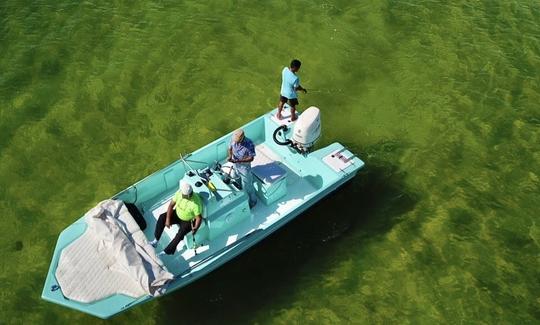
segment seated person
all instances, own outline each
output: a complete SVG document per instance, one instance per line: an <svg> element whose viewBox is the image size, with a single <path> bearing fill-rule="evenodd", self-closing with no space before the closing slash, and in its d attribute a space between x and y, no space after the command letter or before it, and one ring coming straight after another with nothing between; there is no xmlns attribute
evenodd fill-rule
<svg viewBox="0 0 540 325"><path fill-rule="evenodd" d="M174 254L179 243L187 233L192 232L194 236L201 224L202 218L202 199L197 193L193 193L193 189L189 183L180 180L180 188L173 197L169 205L166 213L161 214L157 222L155 230L155 239L149 243L155 248L163 232L165 225L168 229L173 224L179 224L179 229L176 235L164 250L157 255L165 254L170 255Z"/></svg>

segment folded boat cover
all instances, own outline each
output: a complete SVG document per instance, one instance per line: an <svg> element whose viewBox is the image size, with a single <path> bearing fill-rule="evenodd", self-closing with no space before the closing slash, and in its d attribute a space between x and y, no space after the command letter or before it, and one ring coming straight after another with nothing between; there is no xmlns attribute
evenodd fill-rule
<svg viewBox="0 0 540 325"><path fill-rule="evenodd" d="M169 273L161 261L156 255L154 249L148 242L144 234L132 217L122 201L114 200L104 200L85 214L85 220L88 226L84 234L64 249L61 254L56 272L57 280L64 296L70 299L85 303L93 302L115 294L122 294L136 298L146 294L156 296L164 293L168 282L173 279L173 275Z"/></svg>

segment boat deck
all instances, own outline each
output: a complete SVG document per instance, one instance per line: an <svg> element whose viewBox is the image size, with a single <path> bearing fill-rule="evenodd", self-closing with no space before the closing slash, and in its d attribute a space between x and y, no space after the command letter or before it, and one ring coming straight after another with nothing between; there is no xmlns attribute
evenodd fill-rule
<svg viewBox="0 0 540 325"><path fill-rule="evenodd" d="M177 275L184 272L197 263L227 246L232 244L249 233L257 229L263 229L277 221L284 215L298 206L316 192L317 188L307 179L301 177L284 164L276 152L264 144L258 144L256 148L256 155L251 167L272 163L276 163L286 171L287 194L282 198L268 205L259 200L257 205L251 209L251 216L230 228L213 240L198 243L197 256L195 250L187 248L183 240L178 246L175 255L165 255L161 257L170 272ZM145 234L149 240L153 240L155 225L158 217L167 210L171 195L158 201L144 214L148 224ZM165 229L156 250L161 252L175 235L178 229L177 224Z"/></svg>

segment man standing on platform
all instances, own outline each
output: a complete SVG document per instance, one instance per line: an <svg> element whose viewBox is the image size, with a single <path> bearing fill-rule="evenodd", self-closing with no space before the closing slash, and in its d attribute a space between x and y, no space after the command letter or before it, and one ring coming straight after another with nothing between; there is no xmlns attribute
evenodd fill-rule
<svg viewBox="0 0 540 325"><path fill-rule="evenodd" d="M278 106L277 118L281 120L282 118L281 112L285 103L289 102L291 109L291 121L295 121L297 119L296 112L296 107L298 104L297 91L300 90L307 94L307 90L300 85L300 78L295 74L299 71L301 64L300 60L295 59L290 63L290 67L285 67L282 71L282 82L280 94L280 100Z"/></svg>

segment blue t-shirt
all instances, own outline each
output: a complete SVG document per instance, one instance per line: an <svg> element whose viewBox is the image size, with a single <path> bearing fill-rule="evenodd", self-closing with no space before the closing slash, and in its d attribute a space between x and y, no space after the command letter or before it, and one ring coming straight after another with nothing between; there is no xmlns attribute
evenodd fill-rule
<svg viewBox="0 0 540 325"><path fill-rule="evenodd" d="M289 99L297 98L297 96L295 88L299 86L300 83L299 78L296 74L291 71L288 67L284 67L282 71L282 76L281 95Z"/></svg>
<svg viewBox="0 0 540 325"><path fill-rule="evenodd" d="M255 152L255 148L254 144L251 140L245 137L240 143L231 142L230 147L232 151L232 158L236 160L240 159L244 159L250 157L255 157L256 153ZM247 163L235 163L236 167L242 169L250 169L251 163Z"/></svg>

